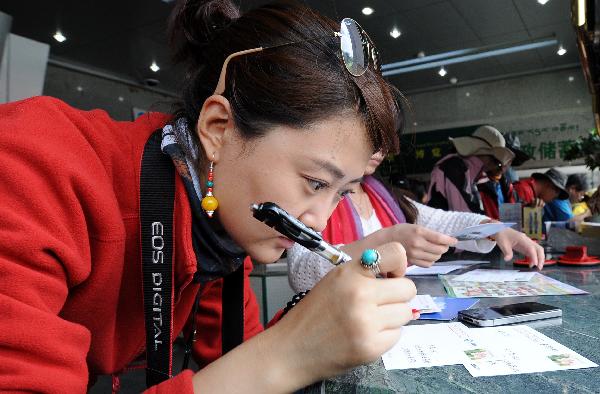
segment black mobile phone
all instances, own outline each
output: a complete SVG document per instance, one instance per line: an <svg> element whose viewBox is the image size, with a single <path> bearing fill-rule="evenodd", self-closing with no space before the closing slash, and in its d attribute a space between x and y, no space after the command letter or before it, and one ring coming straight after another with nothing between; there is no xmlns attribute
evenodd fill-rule
<svg viewBox="0 0 600 394"><path fill-rule="evenodd" d="M484 327L497 326L537 320L554 318L562 316L562 310L556 307L535 302L526 302L493 307L463 310L458 313L458 319L462 321Z"/></svg>
<svg viewBox="0 0 600 394"><path fill-rule="evenodd" d="M251 208L254 217L279 232L286 237L327 259L333 264L337 265L351 260L350 256L326 242L319 233L310 228L276 204L271 202L266 202L258 204L253 204Z"/></svg>

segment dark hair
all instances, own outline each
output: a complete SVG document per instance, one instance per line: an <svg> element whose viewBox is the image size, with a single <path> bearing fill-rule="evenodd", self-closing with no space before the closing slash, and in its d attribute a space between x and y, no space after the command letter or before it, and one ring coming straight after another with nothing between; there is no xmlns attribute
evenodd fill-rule
<svg viewBox="0 0 600 394"><path fill-rule="evenodd" d="M381 182L394 198L396 202L404 214L407 222L412 224L416 223L418 216L418 211L416 207L409 199L410 198L420 203L415 194L410 189L410 181L402 175L395 173L386 179L378 174L374 174L375 178Z"/></svg>
<svg viewBox="0 0 600 394"><path fill-rule="evenodd" d="M586 174L572 174L568 176L566 184L566 188L574 187L577 191L586 191L589 187L589 183Z"/></svg>
<svg viewBox="0 0 600 394"><path fill-rule="evenodd" d="M398 152L398 139L396 129L401 114L391 86L370 66L362 77L353 77L346 70L341 58L339 40L333 33L340 28L337 24L302 5L287 1L274 2L241 15L230 0L185 0L179 2L172 13L169 30L175 59L186 67L186 73L182 91L182 99L174 118L185 117L193 131L204 101L214 92L225 58L232 53L261 46L266 47L318 37L322 38L233 58L228 66L226 84L224 95L230 102L237 130L247 139L263 136L271 127L278 125L300 128L351 109L362 118L374 151ZM190 137L198 143L196 133L191 132Z"/></svg>

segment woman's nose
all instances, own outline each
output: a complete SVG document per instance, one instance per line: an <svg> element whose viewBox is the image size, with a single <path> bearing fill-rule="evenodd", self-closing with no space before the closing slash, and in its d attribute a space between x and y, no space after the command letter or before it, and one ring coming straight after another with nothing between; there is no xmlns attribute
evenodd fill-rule
<svg viewBox="0 0 600 394"><path fill-rule="evenodd" d="M327 224L329 218L335 206L329 206L329 204L322 203L324 204L316 204L307 208L300 216L299 218L303 223L316 231L320 232L324 230Z"/></svg>

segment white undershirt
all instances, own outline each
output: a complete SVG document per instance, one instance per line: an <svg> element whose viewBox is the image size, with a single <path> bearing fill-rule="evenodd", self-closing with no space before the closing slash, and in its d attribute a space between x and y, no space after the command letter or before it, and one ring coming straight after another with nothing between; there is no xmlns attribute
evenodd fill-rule
<svg viewBox="0 0 600 394"><path fill-rule="evenodd" d="M374 209L370 218L366 219L359 215L363 232L363 237L365 237L383 228L382 227L382 226L376 215Z"/></svg>

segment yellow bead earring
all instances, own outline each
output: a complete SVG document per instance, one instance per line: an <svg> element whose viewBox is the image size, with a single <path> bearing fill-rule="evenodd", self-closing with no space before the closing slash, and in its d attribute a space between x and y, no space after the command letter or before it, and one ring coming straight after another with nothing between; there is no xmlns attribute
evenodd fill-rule
<svg viewBox="0 0 600 394"><path fill-rule="evenodd" d="M214 161L212 161L210 163L207 182L206 181L207 191L204 197L201 202L201 207L206 212L208 217L212 218L213 215L218 206L218 201L213 195L214 178L213 171L214 165ZM214 160L214 154L212 159Z"/></svg>

